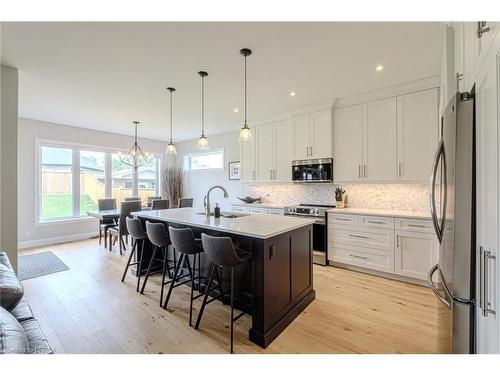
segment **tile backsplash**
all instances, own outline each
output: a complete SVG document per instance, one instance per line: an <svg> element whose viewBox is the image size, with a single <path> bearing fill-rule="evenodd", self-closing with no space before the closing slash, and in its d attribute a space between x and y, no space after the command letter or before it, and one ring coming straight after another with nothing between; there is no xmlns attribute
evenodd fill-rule
<svg viewBox="0 0 500 375"><path fill-rule="evenodd" d="M410 211L428 212L428 184L351 184L349 185L342 185L348 197L347 206L354 208L367 208L401 210ZM334 184L284 184L280 185L270 184L265 185L245 185L243 190L245 194L253 197L261 197L264 202L280 205L288 205L301 203L312 204L335 204Z"/></svg>

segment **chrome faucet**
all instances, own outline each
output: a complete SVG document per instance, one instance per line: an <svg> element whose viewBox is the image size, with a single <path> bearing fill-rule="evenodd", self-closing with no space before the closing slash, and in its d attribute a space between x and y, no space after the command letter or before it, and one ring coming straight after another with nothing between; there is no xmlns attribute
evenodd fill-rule
<svg viewBox="0 0 500 375"><path fill-rule="evenodd" d="M217 185L210 188L204 198L204 203L205 213L207 217L210 217L211 215L210 202L210 195L211 191L217 188L221 189L224 193L224 198L228 198L229 196L225 188L219 185Z"/></svg>

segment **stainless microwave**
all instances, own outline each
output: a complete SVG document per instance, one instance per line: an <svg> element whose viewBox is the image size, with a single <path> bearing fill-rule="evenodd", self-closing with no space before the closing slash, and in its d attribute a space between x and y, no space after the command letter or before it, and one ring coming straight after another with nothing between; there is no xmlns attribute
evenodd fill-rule
<svg viewBox="0 0 500 375"><path fill-rule="evenodd" d="M292 181L295 183L324 183L333 182L333 159L329 158L330 159L322 159L302 160L292 161Z"/></svg>

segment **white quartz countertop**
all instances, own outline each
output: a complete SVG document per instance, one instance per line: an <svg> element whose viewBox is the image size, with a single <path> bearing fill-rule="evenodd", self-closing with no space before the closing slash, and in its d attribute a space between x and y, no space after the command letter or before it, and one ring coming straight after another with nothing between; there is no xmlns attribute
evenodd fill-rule
<svg viewBox="0 0 500 375"><path fill-rule="evenodd" d="M232 202L231 205L236 206L255 207L265 208L274 209L284 209L285 206L281 205L278 205L270 203L246 203L241 201L239 202Z"/></svg>
<svg viewBox="0 0 500 375"><path fill-rule="evenodd" d="M179 208L177 209L155 210L134 212L132 215L138 217L163 221L203 228L262 239L267 239L283 233L313 224L315 220L304 218L286 216L251 214L235 218L227 218L223 217L216 219L212 216L207 218L204 214L199 214L202 210L194 208ZM228 214L234 214L229 211Z"/></svg>
<svg viewBox="0 0 500 375"><path fill-rule="evenodd" d="M382 209L356 208L335 208L326 211L330 213L347 214L365 215L384 216L405 218L424 219L431 219L430 213L425 212L409 211Z"/></svg>

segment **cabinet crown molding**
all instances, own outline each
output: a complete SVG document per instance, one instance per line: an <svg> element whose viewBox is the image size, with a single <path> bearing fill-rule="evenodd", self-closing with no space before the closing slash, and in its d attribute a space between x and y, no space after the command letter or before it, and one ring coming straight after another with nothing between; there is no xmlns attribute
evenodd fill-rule
<svg viewBox="0 0 500 375"><path fill-rule="evenodd" d="M333 109L338 109L361 104L373 101L397 96L435 88L439 88L440 82L439 75L426 78L408 82L384 88L371 91L342 98L338 98L333 105Z"/></svg>

